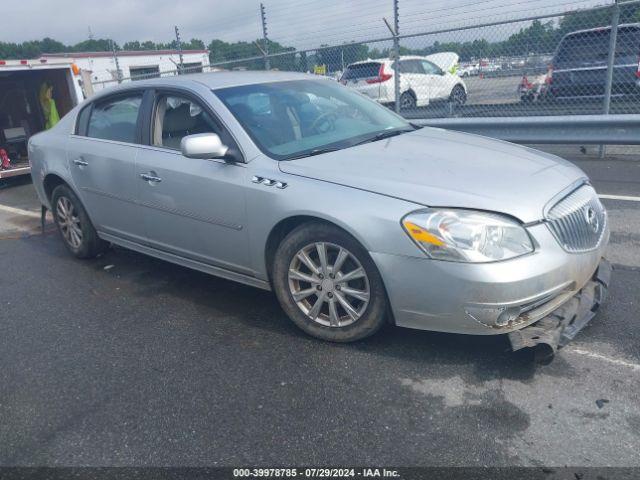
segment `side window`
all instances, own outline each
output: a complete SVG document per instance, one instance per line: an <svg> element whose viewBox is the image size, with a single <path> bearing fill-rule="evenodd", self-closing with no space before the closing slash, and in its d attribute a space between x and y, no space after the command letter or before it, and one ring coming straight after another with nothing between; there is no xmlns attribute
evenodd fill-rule
<svg viewBox="0 0 640 480"><path fill-rule="evenodd" d="M106 100L95 104L91 112L87 132L88 137L132 143L136 143L136 135L138 114L142 100L142 92Z"/></svg>
<svg viewBox="0 0 640 480"><path fill-rule="evenodd" d="M152 145L179 150L182 138L189 135L203 133L212 133L221 134L220 128L207 112L198 104L188 98L173 94L161 95L156 105L153 126Z"/></svg>
<svg viewBox="0 0 640 480"><path fill-rule="evenodd" d="M421 62L425 73L428 74L435 75L439 75L442 73L441 69L432 63L428 61L425 60Z"/></svg>
<svg viewBox="0 0 640 480"><path fill-rule="evenodd" d="M403 73L413 74L418 73L424 73L417 69L417 62L413 60L401 60L400 63L400 72Z"/></svg>
<svg viewBox="0 0 640 480"><path fill-rule="evenodd" d="M425 73L419 60L409 59L411 60L400 60L400 69L401 73L419 74L423 74Z"/></svg>
<svg viewBox="0 0 640 480"><path fill-rule="evenodd" d="M421 61L417 60L413 60L410 62L412 62L414 73L421 74L425 74Z"/></svg>
<svg viewBox="0 0 640 480"><path fill-rule="evenodd" d="M78 135L86 135L87 125L89 120L89 116L91 112L91 105L89 104L83 108L77 116L75 134Z"/></svg>

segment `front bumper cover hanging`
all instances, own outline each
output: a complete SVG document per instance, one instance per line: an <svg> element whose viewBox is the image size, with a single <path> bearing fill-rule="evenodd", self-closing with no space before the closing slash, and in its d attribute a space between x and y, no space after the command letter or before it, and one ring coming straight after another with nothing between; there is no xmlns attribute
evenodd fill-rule
<svg viewBox="0 0 640 480"><path fill-rule="evenodd" d="M605 299L607 295L612 268L610 263L603 258L592 278L587 284L565 303L545 317L526 327L508 334L511 345L514 351L527 347L536 347L543 346L547 348L547 355L553 355L560 348L569 343L586 324L594 317L596 312Z"/></svg>

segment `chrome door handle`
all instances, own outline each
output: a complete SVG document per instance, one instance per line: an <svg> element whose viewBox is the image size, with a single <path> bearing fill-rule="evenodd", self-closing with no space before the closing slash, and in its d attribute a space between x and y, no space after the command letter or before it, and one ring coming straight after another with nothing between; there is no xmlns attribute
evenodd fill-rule
<svg viewBox="0 0 640 480"><path fill-rule="evenodd" d="M88 162L87 162L81 158L78 158L73 160L73 163L78 166L88 166Z"/></svg>
<svg viewBox="0 0 640 480"><path fill-rule="evenodd" d="M142 173L144 174L140 174L140 178L141 178L146 181L155 183L159 183L163 180L159 177L158 177L148 174Z"/></svg>

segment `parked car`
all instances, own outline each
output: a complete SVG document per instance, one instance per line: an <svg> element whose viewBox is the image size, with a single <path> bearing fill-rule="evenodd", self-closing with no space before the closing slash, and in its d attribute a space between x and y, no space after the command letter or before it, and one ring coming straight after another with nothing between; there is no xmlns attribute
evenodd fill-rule
<svg viewBox="0 0 640 480"><path fill-rule="evenodd" d="M588 322L605 295L609 268L603 256L609 237L606 212L582 170L553 155L478 136L415 126L393 112L330 79L296 73L246 71L190 75L135 82L104 91L74 109L52 129L31 138L29 145L35 189L43 205L51 210L67 250L80 259L96 256L112 243L191 268L275 292L287 316L306 333L325 340L345 342L366 338L388 322L402 327L480 335L508 334L514 349L547 344L552 350L568 341Z"/></svg>
<svg viewBox="0 0 640 480"><path fill-rule="evenodd" d="M461 65L457 70L457 74L462 78L473 76L477 76L479 73L479 64L475 63L465 64Z"/></svg>
<svg viewBox="0 0 640 480"><path fill-rule="evenodd" d="M457 105L463 105L467 98L467 90L463 81L455 72L455 68L458 62L458 55L452 52L444 52L424 57L414 56L402 56L399 61L400 83L400 109L409 110L429 105L432 101L450 101ZM387 59L359 61L348 65L341 79L341 83L362 93L383 104L395 104L394 60Z"/></svg>
<svg viewBox="0 0 640 480"><path fill-rule="evenodd" d="M550 73L550 93L553 98L575 98L604 96L607 76L608 55L611 32L610 26L573 32L565 35L560 42L553 58ZM614 60L614 69L612 91L613 95L640 94L640 23L619 25Z"/></svg>

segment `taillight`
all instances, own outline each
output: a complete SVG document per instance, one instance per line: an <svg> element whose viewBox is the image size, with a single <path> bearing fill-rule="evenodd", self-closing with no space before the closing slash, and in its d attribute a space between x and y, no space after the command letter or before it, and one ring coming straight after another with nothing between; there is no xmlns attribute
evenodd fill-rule
<svg viewBox="0 0 640 480"><path fill-rule="evenodd" d="M369 79L366 80L367 83L372 84L385 82L393 77L393 74L389 73L386 73L384 69L384 64L381 64L378 75L378 77Z"/></svg>
<svg viewBox="0 0 640 480"><path fill-rule="evenodd" d="M533 86L528 80L527 76L525 74L522 78L520 85L522 87L527 89L531 89Z"/></svg>

